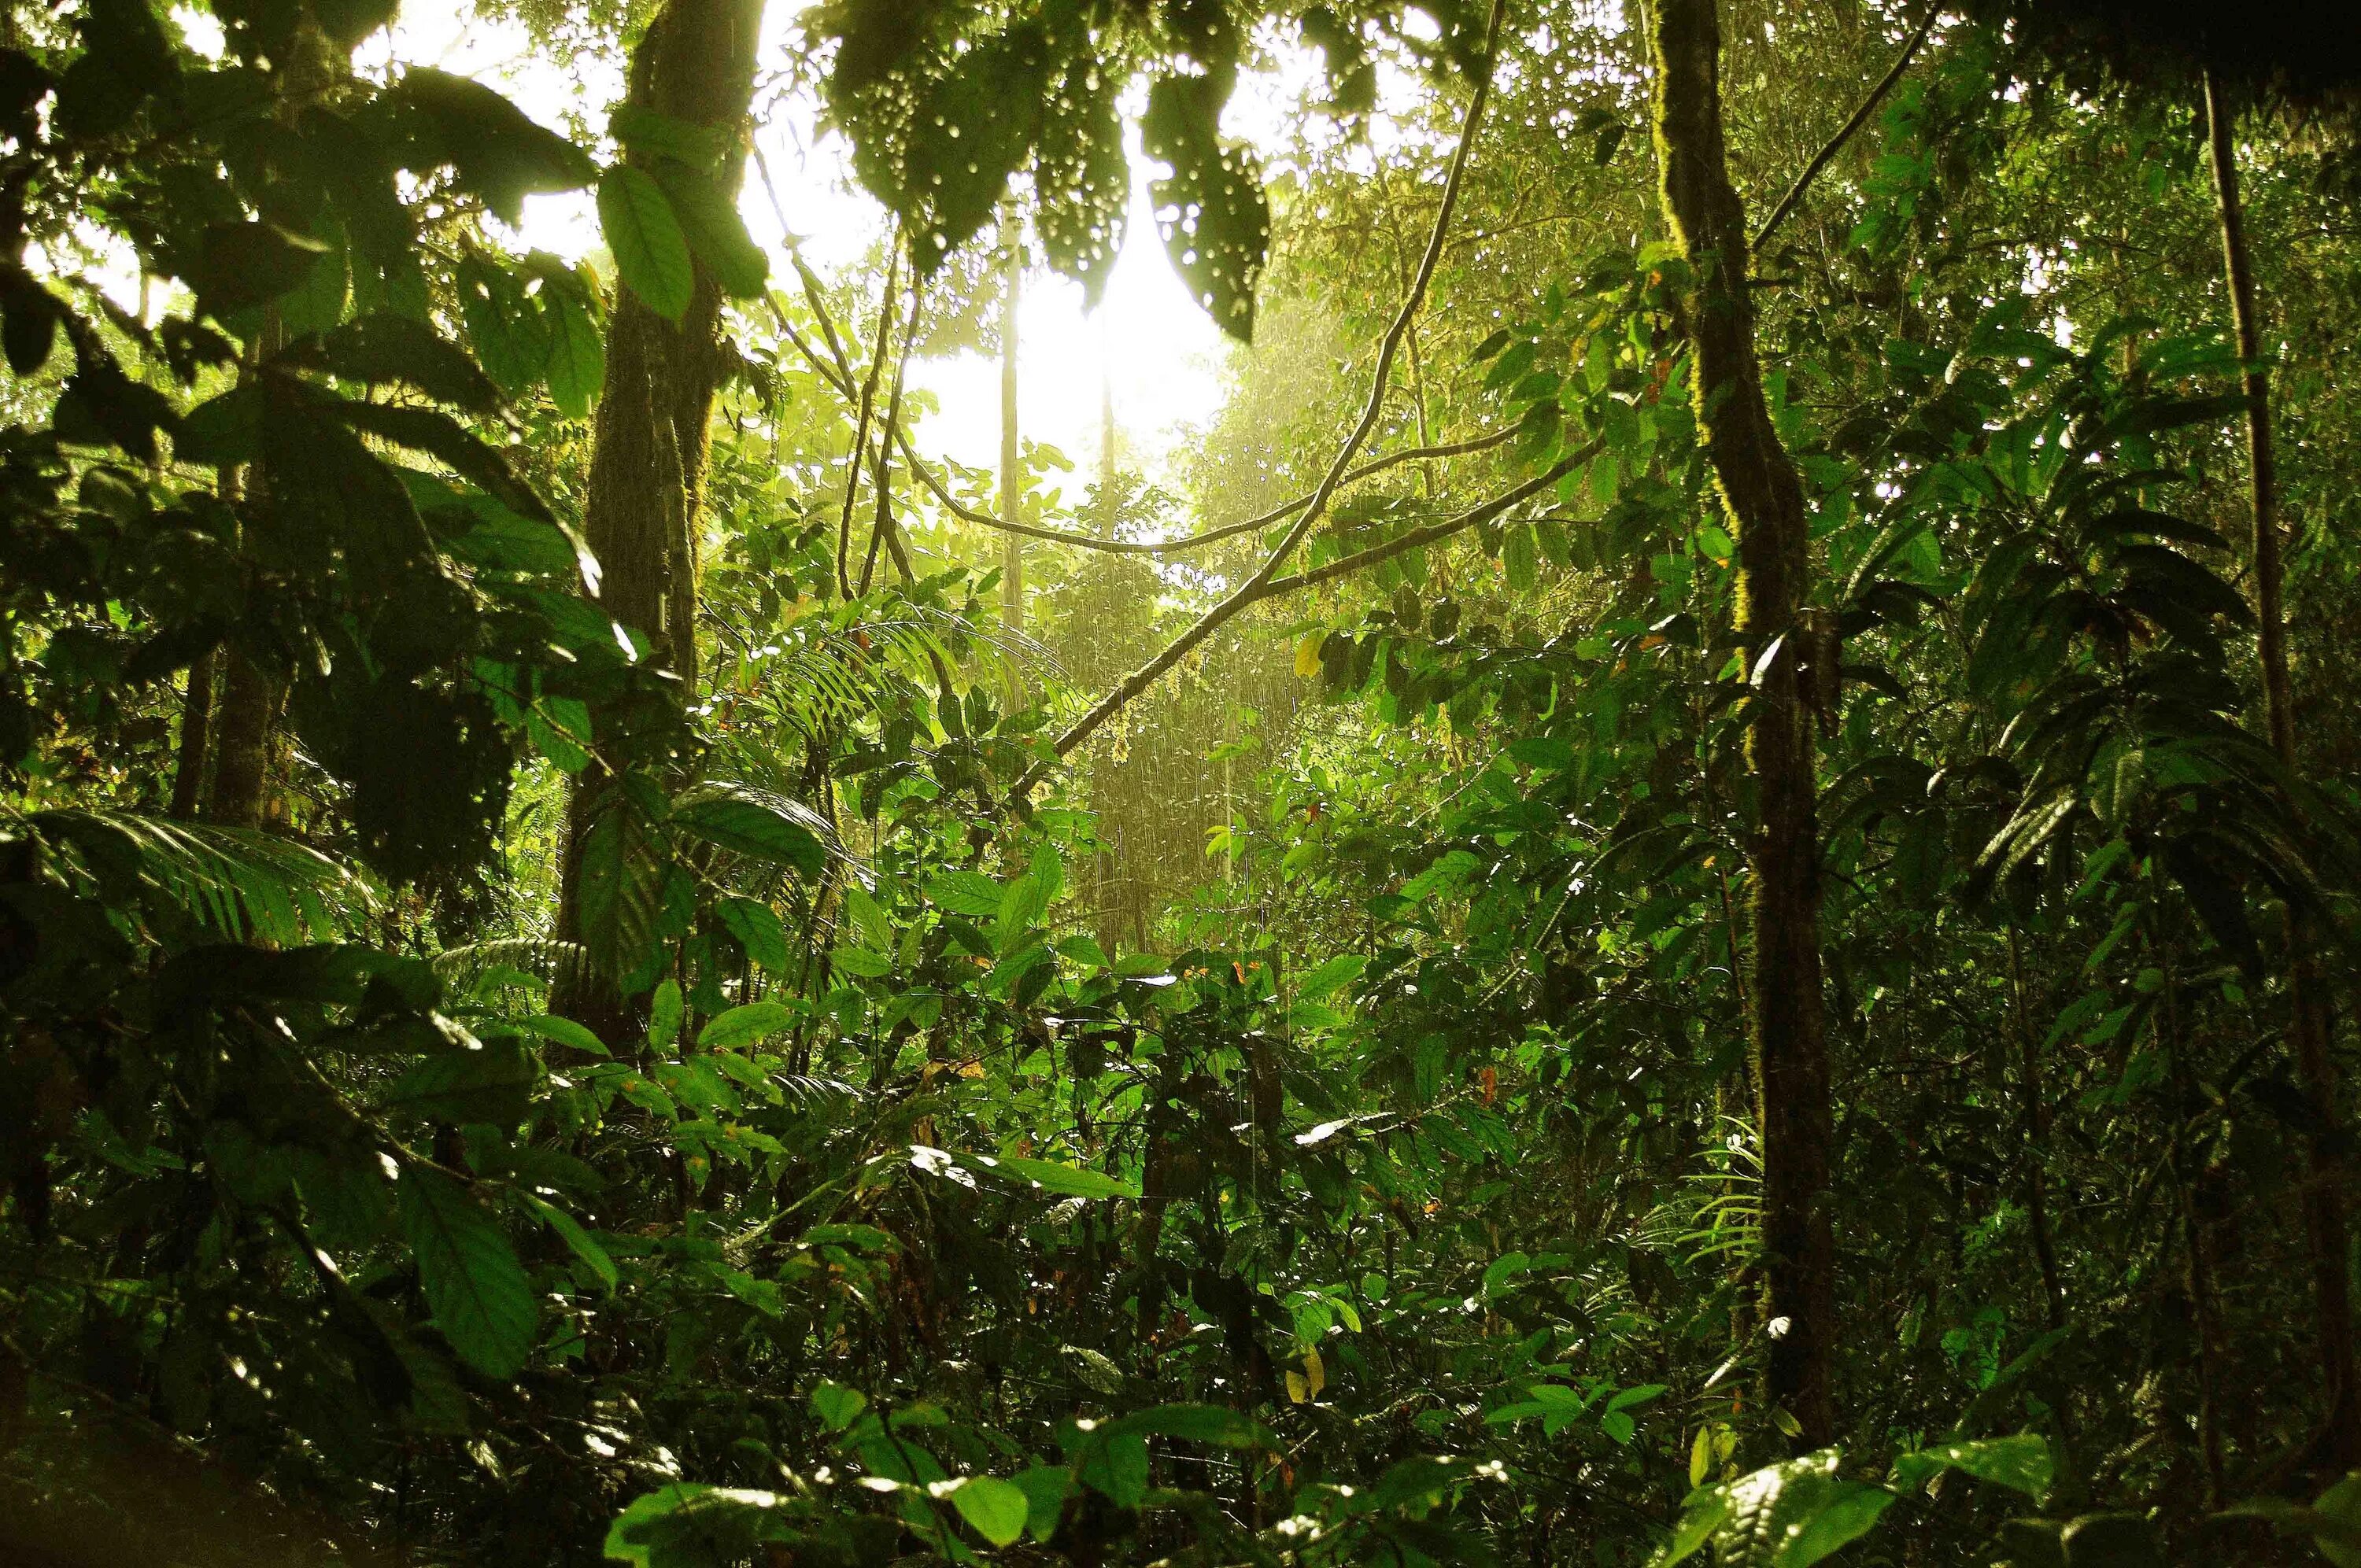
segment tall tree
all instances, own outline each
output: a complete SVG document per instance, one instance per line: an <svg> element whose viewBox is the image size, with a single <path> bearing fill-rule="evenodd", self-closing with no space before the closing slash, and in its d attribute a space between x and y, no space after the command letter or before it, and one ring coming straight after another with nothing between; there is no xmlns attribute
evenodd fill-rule
<svg viewBox="0 0 2361 1568"><path fill-rule="evenodd" d="M1771 421L1755 346L1745 214L1728 170L1719 82L1720 35L1718 0L1658 0L1653 8L1654 117L1664 207L1691 270L1685 309L1693 353L1692 389L1702 436L1732 529L1740 565L1736 629L1752 668L1747 751L1756 798L1749 842L1752 943L1747 974L1750 1040L1763 1156L1763 1234L1770 1398L1798 1423L1800 1447L1820 1448L1835 1434L1830 1364L1835 1326L1834 1252L1828 1197L1832 1136L1829 1069L1821 989L1814 738L1806 695L1805 607L1811 581L1806 505L1798 475Z"/></svg>
<svg viewBox="0 0 2361 1568"><path fill-rule="evenodd" d="M684 700L693 696L696 680L696 528L708 451L708 420L725 360L719 331L723 286L702 247L697 248L685 307L669 315L636 288L619 289L609 330L585 510L584 534L602 566L601 603L617 620L649 636L657 657L668 661ZM762 0L667 0L634 49L626 95L615 116L629 148L636 131L645 146L630 150L625 172L647 180L679 139L668 126L703 133L725 144L718 185L732 198L742 178L745 121L752 100ZM557 928L561 939L578 940L583 930L582 850L597 815L617 805L605 771L595 764L581 775L570 798ZM566 999L566 1006L597 1028L620 1024L619 1001L595 980L593 992Z"/></svg>

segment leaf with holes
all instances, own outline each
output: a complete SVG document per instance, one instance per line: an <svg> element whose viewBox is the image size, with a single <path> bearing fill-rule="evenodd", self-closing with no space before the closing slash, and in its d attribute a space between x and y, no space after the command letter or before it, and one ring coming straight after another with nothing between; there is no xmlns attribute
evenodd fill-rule
<svg viewBox="0 0 2361 1568"><path fill-rule="evenodd" d="M1172 174L1151 183L1159 224L1173 263L1195 297L1224 331L1242 341L1252 341L1256 287L1267 258L1270 231L1270 214L1258 163L1250 151L1224 142L1218 125L1227 85L1216 76L1162 76L1152 84L1141 127L1147 154L1171 165Z"/></svg>

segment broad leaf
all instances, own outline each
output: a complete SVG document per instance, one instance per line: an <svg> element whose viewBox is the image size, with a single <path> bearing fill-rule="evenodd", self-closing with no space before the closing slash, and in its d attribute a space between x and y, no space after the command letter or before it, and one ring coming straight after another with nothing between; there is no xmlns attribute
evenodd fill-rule
<svg viewBox="0 0 2361 1568"><path fill-rule="evenodd" d="M599 181L597 201L602 230L622 281L655 313L669 321L679 322L689 303L694 291L694 269L686 237L664 188L645 170L628 164L617 164Z"/></svg>
<svg viewBox="0 0 2361 1568"><path fill-rule="evenodd" d="M403 1168L397 1186L402 1228L418 1263L421 1286L437 1325L458 1355L487 1376L507 1380L524 1366L533 1344L538 1314L527 1277L498 1220L460 1183L439 1171L414 1165Z"/></svg>

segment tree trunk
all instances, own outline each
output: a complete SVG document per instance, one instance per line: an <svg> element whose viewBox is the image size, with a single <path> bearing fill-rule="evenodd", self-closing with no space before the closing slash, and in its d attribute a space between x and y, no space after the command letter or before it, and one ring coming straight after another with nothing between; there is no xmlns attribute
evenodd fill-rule
<svg viewBox="0 0 2361 1568"><path fill-rule="evenodd" d="M2361 1464L2361 1390L2356 1390L2353 1318L2346 1263L2346 1224L2342 1198L2341 1123L2326 988L2291 910L2289 935L2292 958L2288 981L2296 1068L2313 1116L2302 1205L2315 1297L2316 1327L2327 1412L2328 1457L2339 1474ZM2284 574L2267 369L2237 178L2232 119L2218 82L2208 72L2204 86L2212 163L2234 323L2244 370L2253 524L2252 543L2258 651L2270 741L2282 765L2292 774L2296 767L2291 689L2284 632Z"/></svg>
<svg viewBox="0 0 2361 1568"><path fill-rule="evenodd" d="M265 817L274 734L285 694L284 682L235 649L226 657L226 677L214 728L215 756L205 819L225 826L250 828L260 827Z"/></svg>
<svg viewBox="0 0 2361 1568"><path fill-rule="evenodd" d="M210 652L192 663L187 676L170 810L170 816L186 821L196 817L203 799L210 746L216 655Z"/></svg>
<svg viewBox="0 0 2361 1568"><path fill-rule="evenodd" d="M1000 481L1000 499L1003 517L1013 521L1022 519L1018 410L1018 316L1022 281L1023 254L1014 203L1005 203L1001 216L1001 238L1005 252L1005 279L1002 325ZM1022 630L1024 619L1023 541L1019 534L1005 532L1002 574L1002 609L1004 624L1011 630Z"/></svg>
<svg viewBox="0 0 2361 1568"><path fill-rule="evenodd" d="M1770 419L1754 348L1744 212L1728 174L1718 82L1719 35L1717 0L1656 0L1654 115L1664 206L1693 272L1687 309L1697 420L1737 543L1740 568L1737 630L1753 664L1747 755L1757 798L1749 847L1753 945L1749 965L1750 1032L1764 1159L1763 1214L1769 1398L1799 1423L1798 1446L1816 1449L1833 1441L1834 1251L1828 1194L1833 1131L1819 958L1814 736L1805 700L1803 611L1810 577L1807 511L1798 476Z"/></svg>
<svg viewBox="0 0 2361 1568"><path fill-rule="evenodd" d="M697 670L695 628L697 516L708 452L708 420L722 363L718 329L722 291L700 262L690 303L676 325L657 314L628 289L619 289L609 330L585 511L585 534L603 570L599 598L609 614L648 637L654 653L675 674L682 701L693 701ZM741 135L752 97L763 0L669 0L634 49L625 105ZM563 940L580 941L579 850L607 779L595 762L578 777L569 800L557 934ZM625 1027L622 1003L604 977L591 976L555 1004L604 1035ZM723 187L733 196L743 173L741 158L723 171Z"/></svg>

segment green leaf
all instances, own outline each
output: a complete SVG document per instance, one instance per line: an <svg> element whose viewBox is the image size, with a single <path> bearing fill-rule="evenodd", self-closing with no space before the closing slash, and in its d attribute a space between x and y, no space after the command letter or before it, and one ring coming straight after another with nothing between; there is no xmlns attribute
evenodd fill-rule
<svg viewBox="0 0 2361 1568"><path fill-rule="evenodd" d="M577 875L584 941L594 969L617 981L639 970L653 949L664 866L644 817L620 787L602 790L579 850Z"/></svg>
<svg viewBox="0 0 2361 1568"><path fill-rule="evenodd" d="M1224 1447L1278 1447L1277 1439L1270 1431L1244 1412L1225 1407L1198 1403L1176 1403L1129 1413L1110 1423L1106 1431L1158 1435Z"/></svg>
<svg viewBox="0 0 2361 1568"><path fill-rule="evenodd" d="M962 1166L1024 1183L1058 1195L1091 1199L1137 1199L1140 1195L1137 1189L1096 1171L1056 1162L1010 1156L958 1154L951 1157Z"/></svg>
<svg viewBox="0 0 2361 1568"><path fill-rule="evenodd" d="M655 986L651 1001L647 1030L648 1044L654 1051L668 1050L677 1040L685 1014L685 1003L682 991L675 980L666 978Z"/></svg>
<svg viewBox="0 0 2361 1568"><path fill-rule="evenodd" d="M604 336L588 302L563 291L543 294L546 357L542 368L552 400L561 413L577 420L588 415L601 389L604 371Z"/></svg>
<svg viewBox="0 0 2361 1568"><path fill-rule="evenodd" d="M1030 871L1007 885L995 910L995 948L1007 954L1044 915L1052 895L1052 888Z"/></svg>
<svg viewBox="0 0 2361 1568"><path fill-rule="evenodd" d="M871 979L884 978L892 974L894 966L891 959L872 950L856 946L845 946L833 949L830 958L831 964L839 971L861 978Z"/></svg>
<svg viewBox="0 0 2361 1568"><path fill-rule="evenodd" d="M574 1020L554 1015L542 1014L505 1021L514 1029L584 1053L603 1057L611 1055L607 1046L588 1027Z"/></svg>
<svg viewBox="0 0 2361 1568"><path fill-rule="evenodd" d="M657 159L674 160L696 170L710 171L738 145L730 129L680 119L627 103L615 109L609 123L609 133L620 145Z"/></svg>
<svg viewBox="0 0 2361 1568"><path fill-rule="evenodd" d="M1652 1568L1666 1568L1690 1556L1711 1541L1719 1568L1808 1568L1867 1531L1895 1497L1883 1488L1838 1477L1839 1454L1832 1449L1759 1469L1737 1479L1691 1492L1672 1539L1652 1562Z"/></svg>
<svg viewBox="0 0 2361 1568"><path fill-rule="evenodd" d="M1015 1542L1022 1536L1032 1510L1028 1493L1011 1482L988 1476L972 1476L940 1486L938 1496L947 1495L961 1518L994 1546L1005 1547Z"/></svg>
<svg viewBox="0 0 2361 1568"><path fill-rule="evenodd" d="M927 898L947 912L972 918L986 918L997 916L1004 894L999 883L979 872L961 871L947 872L928 879L925 884Z"/></svg>
<svg viewBox="0 0 2361 1568"><path fill-rule="evenodd" d="M2312 1509L2319 1517L2314 1526L2316 1545L2336 1568L2361 1568L2361 1473L2347 1475L2316 1499Z"/></svg>
<svg viewBox="0 0 2361 1568"><path fill-rule="evenodd" d="M1066 1499L1072 1495L1074 1485L1073 1474L1067 1466L1040 1464L1028 1467L1013 1476L1012 1481L1028 1498L1028 1530L1037 1541L1046 1541L1056 1532L1061 1519Z"/></svg>
<svg viewBox="0 0 2361 1568"><path fill-rule="evenodd" d="M678 322L687 308L694 291L694 269L686 237L663 187L646 170L618 163L599 180L597 200L603 232L621 280L653 312L669 321Z"/></svg>
<svg viewBox="0 0 2361 1568"><path fill-rule="evenodd" d="M807 877L818 876L828 854L826 820L803 804L747 784L716 780L690 787L674 800L671 819L674 825L695 837L734 852L792 868Z"/></svg>
<svg viewBox="0 0 2361 1568"><path fill-rule="evenodd" d="M457 1355L488 1376L506 1381L523 1368L533 1347L538 1316L528 1278L497 1219L462 1184L436 1170L412 1165L401 1169L397 1188L401 1225L419 1266L421 1286L437 1325Z"/></svg>
<svg viewBox="0 0 2361 1568"><path fill-rule="evenodd" d="M446 165L454 168L459 188L478 195L503 221L512 225L521 222L523 199L527 194L577 189L590 182L597 171L590 159L564 137L535 123L504 95L481 82L428 67L411 66L385 96L386 105L399 116L409 137L404 166L421 171Z"/></svg>
<svg viewBox="0 0 2361 1568"><path fill-rule="evenodd" d="M792 1025L796 1014L785 1004L775 1001L764 1001L735 1006L714 1017L699 1031L697 1043L701 1049L715 1050L738 1049L781 1032Z"/></svg>
<svg viewBox="0 0 2361 1568"><path fill-rule="evenodd" d="M324 242L262 220L239 223L219 223L207 225L195 260L184 273L203 309L218 318L225 318L290 292L302 286L331 247Z"/></svg>
<svg viewBox="0 0 2361 1568"><path fill-rule="evenodd" d="M443 1051L416 1063L395 1083L389 1099L396 1106L421 1118L457 1124L477 1123L511 1128L524 1120L540 1069L533 1056L512 1040L493 1040L467 1048Z"/></svg>
<svg viewBox="0 0 2361 1568"><path fill-rule="evenodd" d="M1299 999L1306 1001L1323 1000L1357 980L1367 969L1368 960L1364 955L1347 953L1333 956L1304 975L1296 987Z"/></svg>
<svg viewBox="0 0 2361 1568"><path fill-rule="evenodd" d="M787 1499L771 1493L675 1482L634 1500L613 1520L603 1546L605 1557L639 1568L729 1568L763 1556L764 1541L799 1541L802 1538Z"/></svg>
<svg viewBox="0 0 2361 1568"><path fill-rule="evenodd" d="M769 277L769 258L749 235L735 202L718 180L675 161L659 162L654 172L695 258L703 263L724 292L735 298L760 298Z"/></svg>
<svg viewBox="0 0 2361 1568"><path fill-rule="evenodd" d="M1095 1434L1080 1467L1080 1480L1122 1508L1136 1508L1146 1498L1149 1479L1149 1458L1146 1437L1137 1433L1115 1433L1106 1435Z"/></svg>
<svg viewBox="0 0 2361 1568"><path fill-rule="evenodd" d="M425 323L397 313L379 312L355 318L320 339L316 349L298 356L347 380L405 385L434 399L479 415L497 413L502 400L498 387L466 352Z"/></svg>
<svg viewBox="0 0 2361 1568"><path fill-rule="evenodd" d="M850 1427L868 1405L867 1397L859 1391L831 1380L822 1379L815 1388L809 1401L812 1409L829 1431L841 1431Z"/></svg>
<svg viewBox="0 0 2361 1568"><path fill-rule="evenodd" d="M1839 1481L1817 1505L1802 1527L1786 1539L1772 1561L1775 1568L1808 1568L1869 1531L1896 1497L1883 1487L1852 1481Z"/></svg>
<svg viewBox="0 0 2361 1568"><path fill-rule="evenodd" d="M1212 75L1171 75L1153 82L1141 126L1145 151L1172 167L1172 175L1151 182L1159 226L1175 266L1194 296L1224 331L1243 341L1252 341L1256 287L1267 256L1271 222L1260 167L1249 150L1223 142L1218 119L1228 91L1227 79Z"/></svg>
<svg viewBox="0 0 2361 1568"><path fill-rule="evenodd" d="M565 1241L577 1258L588 1267L606 1291L612 1293L619 1281L619 1272L610 1255L585 1226L563 1210L533 1193L521 1193L529 1207Z"/></svg>
<svg viewBox="0 0 2361 1568"><path fill-rule="evenodd" d="M2002 1438L1971 1442L1949 1442L1897 1456L1893 1468L1894 1484L1905 1489L1918 1489L1940 1471L1953 1469L2026 1494L2038 1501L2054 1480L2054 1461L2047 1440L2036 1433L2023 1433Z"/></svg>
<svg viewBox="0 0 2361 1568"><path fill-rule="evenodd" d="M776 911L768 905L751 899L732 897L720 900L717 909L724 925L753 961L774 976L784 975L791 963L784 926Z"/></svg>

